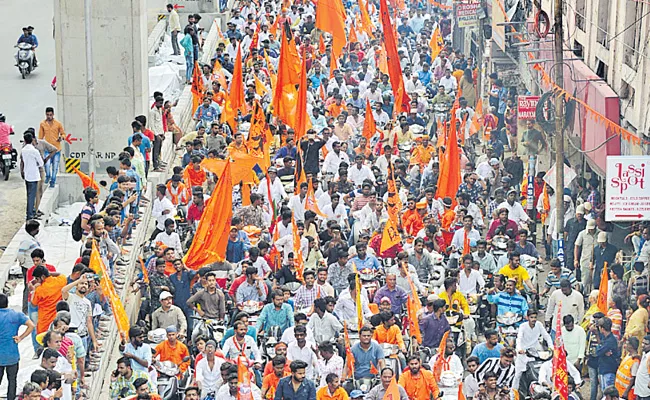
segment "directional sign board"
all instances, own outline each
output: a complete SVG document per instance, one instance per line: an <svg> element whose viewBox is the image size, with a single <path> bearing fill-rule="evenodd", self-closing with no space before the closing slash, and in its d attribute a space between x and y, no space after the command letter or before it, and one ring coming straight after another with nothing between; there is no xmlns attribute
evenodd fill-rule
<svg viewBox="0 0 650 400"><path fill-rule="evenodd" d="M607 163L605 197L606 210L605 217L606 221L629 221L650 220L650 156L607 156Z"/></svg>

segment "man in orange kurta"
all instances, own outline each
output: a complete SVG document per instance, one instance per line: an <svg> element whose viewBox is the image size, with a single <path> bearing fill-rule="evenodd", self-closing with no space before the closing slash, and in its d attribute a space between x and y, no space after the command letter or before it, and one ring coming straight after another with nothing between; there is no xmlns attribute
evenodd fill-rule
<svg viewBox="0 0 650 400"><path fill-rule="evenodd" d="M34 269L33 278L36 282L34 291L31 302L34 306L38 307L38 320L36 330L37 334L47 331L50 325L56 316L56 306L58 302L62 300L61 289L67 285L67 279L65 275L51 276L49 270L44 266L39 266Z"/></svg>
<svg viewBox="0 0 650 400"><path fill-rule="evenodd" d="M206 182L207 178L205 170L201 166L201 160L199 156L193 156L191 159L191 163L186 167L183 173L183 178L187 187L188 191L191 191L193 187L197 186L202 187L205 182ZM191 196L191 193L188 195Z"/></svg>
<svg viewBox="0 0 650 400"><path fill-rule="evenodd" d="M418 356L411 356L408 360L408 369L401 374L398 382L406 391L409 399L418 400L427 400L431 398L432 394L434 399L438 397L439 390L432 372L421 368L421 362Z"/></svg>
<svg viewBox="0 0 650 400"><path fill-rule="evenodd" d="M416 236L419 231L424 228L424 217L427 212L427 205L426 201L421 201L416 204L416 212L412 214L405 220L404 224L404 228L407 234L411 236Z"/></svg>
<svg viewBox="0 0 650 400"><path fill-rule="evenodd" d="M179 366L179 370L181 374L185 372L189 366L189 353L187 346L179 341L178 342L177 335L178 335L176 326L170 326L166 328L167 338L168 339L158 344L155 349L155 358L158 358L161 362L170 361ZM188 361L182 361L187 356Z"/></svg>
<svg viewBox="0 0 650 400"><path fill-rule="evenodd" d="M441 228L446 231L450 231L451 227L454 222L456 214L452 207L452 201L450 197L445 197L442 202L445 209L445 211L442 216L441 221Z"/></svg>

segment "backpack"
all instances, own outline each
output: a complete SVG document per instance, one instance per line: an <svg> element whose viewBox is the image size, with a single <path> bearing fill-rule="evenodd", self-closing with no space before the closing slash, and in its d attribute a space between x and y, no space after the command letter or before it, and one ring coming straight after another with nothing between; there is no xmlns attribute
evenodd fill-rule
<svg viewBox="0 0 650 400"><path fill-rule="evenodd" d="M83 235L83 230L81 226L81 213L79 213L75 219L72 225L71 231L73 240L78 241L76 242L80 241Z"/></svg>

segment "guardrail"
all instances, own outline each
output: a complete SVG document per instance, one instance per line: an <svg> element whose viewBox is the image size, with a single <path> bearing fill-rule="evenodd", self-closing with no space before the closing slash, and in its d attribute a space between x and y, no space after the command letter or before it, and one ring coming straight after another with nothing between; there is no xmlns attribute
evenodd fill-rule
<svg viewBox="0 0 650 400"><path fill-rule="evenodd" d="M199 61L204 64L210 64L212 56L216 49L218 38L218 23L220 23L216 17L212 23L211 28L204 42L203 47L204 51Z"/></svg>
<svg viewBox="0 0 650 400"><path fill-rule="evenodd" d="M164 40L168 25L168 20L165 15L163 18L159 20L148 37L148 65L151 66L155 65L155 59L160 47Z"/></svg>

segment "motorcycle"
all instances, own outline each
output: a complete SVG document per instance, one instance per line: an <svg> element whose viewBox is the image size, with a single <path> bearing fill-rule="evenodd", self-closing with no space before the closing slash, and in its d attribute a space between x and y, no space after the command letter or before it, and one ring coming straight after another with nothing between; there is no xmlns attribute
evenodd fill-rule
<svg viewBox="0 0 650 400"><path fill-rule="evenodd" d="M373 299L377 291L381 285L379 281L379 272L373 270L369 268L365 268L359 271L359 276L361 285L366 291L369 299Z"/></svg>
<svg viewBox="0 0 650 400"><path fill-rule="evenodd" d="M461 313L456 311L448 310L446 313L446 317L451 328L451 337L452 337L456 347L455 353L463 360L468 352L467 347L469 343L465 329L465 325L461 319L460 320Z"/></svg>
<svg viewBox="0 0 650 400"><path fill-rule="evenodd" d="M384 355L384 360L386 367L390 367L395 373L395 379L399 380L399 375L402 370L399 357L399 347L396 345L387 343L383 343L379 345L382 347Z"/></svg>
<svg viewBox="0 0 650 400"><path fill-rule="evenodd" d="M35 58L32 45L28 43L19 43L14 47L18 47L18 51L15 57L16 61L16 65L19 69L20 72L23 79L25 79L27 75L31 74L36 67L34 62Z"/></svg>
<svg viewBox="0 0 650 400"><path fill-rule="evenodd" d="M494 257L497 262L501 256L507 254L507 243L509 239L507 236L495 236L492 240L492 248L491 252Z"/></svg>
<svg viewBox="0 0 650 400"><path fill-rule="evenodd" d="M242 303L242 308L241 310L249 315L248 321L249 325L254 326L256 325L258 319L262 309L265 303L249 300Z"/></svg>
<svg viewBox="0 0 650 400"><path fill-rule="evenodd" d="M499 332L500 336L504 343L508 346L515 347L516 340L518 331L518 324L523 320L522 315L511 312L507 312L504 314L497 316L497 320L499 327Z"/></svg>
<svg viewBox="0 0 650 400"><path fill-rule="evenodd" d="M0 164L0 171L5 181L9 179L10 170L16 168L17 154L16 150L13 147L11 143L9 143L0 145L0 153L2 156L2 161Z"/></svg>
<svg viewBox="0 0 650 400"><path fill-rule="evenodd" d="M539 385L543 388L546 388L538 382L540 366L547 361L553 356L553 352L548 350L538 351L530 351L530 350L525 353L531 360L526 365L526 369L521 377L518 390L523 399L537 399L536 395L538 391L535 385Z"/></svg>
<svg viewBox="0 0 650 400"><path fill-rule="evenodd" d="M262 356L265 362L270 362L276 355L275 347L280 340L282 333L279 326L274 326L264 332L264 335L260 339L260 347L262 350Z"/></svg>
<svg viewBox="0 0 650 400"><path fill-rule="evenodd" d="M158 374L157 383L157 389L158 393L163 400L180 400L178 375L179 371L179 366L170 361L165 361L163 362L155 362L154 365Z"/></svg>
<svg viewBox="0 0 650 400"><path fill-rule="evenodd" d="M458 393L459 387L462 377L458 377L453 371L448 370L442 372L440 376L439 387L442 394L442 399L454 400L458 399Z"/></svg>
<svg viewBox="0 0 650 400"><path fill-rule="evenodd" d="M223 321L219 321L198 317L191 316L190 318L194 319L198 321L195 325L191 337L191 344L196 345L197 338L202 337L206 337L213 340L217 343L221 342L225 335L226 330L226 326Z"/></svg>

